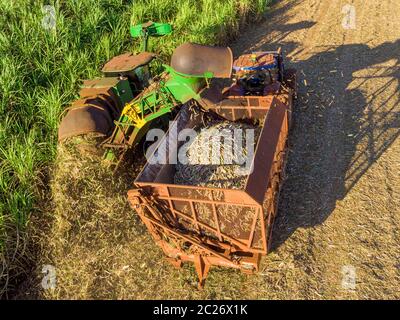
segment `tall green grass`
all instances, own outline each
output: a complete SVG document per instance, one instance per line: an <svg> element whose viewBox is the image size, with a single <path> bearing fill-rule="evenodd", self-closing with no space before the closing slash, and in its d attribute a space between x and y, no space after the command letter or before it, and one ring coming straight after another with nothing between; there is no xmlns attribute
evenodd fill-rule
<svg viewBox="0 0 400 320"><path fill-rule="evenodd" d="M157 43L163 52L170 54L176 46L187 41L190 41L203 44L225 44L237 35L240 25L248 19L257 19L265 10L269 0L205 0L136 0L133 12L132 19L133 24L148 20L169 22L173 24L174 28L173 36L162 38Z"/></svg>
<svg viewBox="0 0 400 320"><path fill-rule="evenodd" d="M137 51L139 42L129 37L129 25L149 20L173 23L174 34L155 41L152 49L168 56L176 46L186 41L215 44L223 43L235 36L245 17L256 17L265 10L268 0L99 0L65 0L47 2L23 0L16 1L0 0L0 256L2 260L0 274L0 296L3 281L8 275L7 268L2 266L16 263L8 258L8 247L17 245L12 234L17 230L25 228L32 213L40 214L40 202L39 192L50 198L45 182L49 166L55 158L57 138L57 128L62 111L75 96L82 79L99 76L100 67L110 58L127 50ZM44 14L42 10L44 4L54 6L56 14L56 29L50 30L43 27ZM17 246L11 252L18 251Z"/></svg>

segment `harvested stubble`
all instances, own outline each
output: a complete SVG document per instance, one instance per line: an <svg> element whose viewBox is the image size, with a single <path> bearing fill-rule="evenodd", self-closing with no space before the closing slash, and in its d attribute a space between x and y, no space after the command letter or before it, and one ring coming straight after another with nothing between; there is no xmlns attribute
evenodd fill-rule
<svg viewBox="0 0 400 320"><path fill-rule="evenodd" d="M209 277L223 285L207 287L204 292L195 290L197 286L194 268L188 264L184 266L185 272L173 269L164 259L163 253L154 242L147 230L134 211L129 207L126 197L127 190L132 188L132 181L146 161L142 158L136 159L134 167L130 166L113 176L111 170L101 164L96 157L83 157L74 147L76 141L72 141L67 145L59 146L57 160L52 176L51 183L53 198L53 207L49 209L48 227L44 232L43 225L36 223L42 244L41 254L30 291L36 286L38 297L50 299L160 299L164 297L189 299L213 296L231 295L230 287L226 282L226 272L232 281L241 281L243 276L230 270L214 273ZM57 273L56 289L52 290L43 290L40 285L43 277L42 266L49 264L54 265Z"/></svg>
<svg viewBox="0 0 400 320"><path fill-rule="evenodd" d="M63 145L59 145L56 165L53 172L51 183L54 207L53 220L47 233L42 236L44 240L41 264L51 264L55 266L57 271L57 287L52 291L43 292L44 297L49 298L65 297L70 298L105 298L125 296L127 294L119 274L127 272L126 265L137 257L127 257L127 252L134 252L135 238L139 238L142 228L134 213L129 207L126 200L126 192L131 186L131 182L140 165L134 170L116 174L102 162L100 155L91 153L92 147L99 139L95 136L74 138ZM144 162L138 159L138 164Z"/></svg>
<svg viewBox="0 0 400 320"><path fill-rule="evenodd" d="M251 163L252 158L246 159L249 154L249 147L255 150L260 132L260 127L246 123L226 121L213 121L200 130L199 134L195 137L190 145L180 147L186 149L178 151L186 154L187 163L177 163L174 182L183 185L189 185L227 189L240 189L244 188L249 171L244 160L249 161L248 167ZM221 231L235 238L247 238L255 215L253 210L245 210L241 207L230 205L223 206L217 206ZM198 219L211 227L215 227L211 205L196 202L194 206ZM207 190L202 192L208 199L222 200L223 192ZM180 222L193 231L196 227L181 220ZM205 235L215 237L215 235L205 230L201 230ZM189 207L184 206L184 213L190 213Z"/></svg>

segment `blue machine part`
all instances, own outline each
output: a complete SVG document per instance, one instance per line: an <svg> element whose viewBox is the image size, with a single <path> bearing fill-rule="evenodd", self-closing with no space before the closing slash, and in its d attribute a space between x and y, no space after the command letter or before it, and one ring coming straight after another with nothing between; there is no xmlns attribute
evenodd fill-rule
<svg viewBox="0 0 400 320"><path fill-rule="evenodd" d="M233 69L236 71L255 71L270 70L274 69L278 67L278 65L276 57L274 59L274 63L263 65L251 66L247 67L243 67L233 66Z"/></svg>

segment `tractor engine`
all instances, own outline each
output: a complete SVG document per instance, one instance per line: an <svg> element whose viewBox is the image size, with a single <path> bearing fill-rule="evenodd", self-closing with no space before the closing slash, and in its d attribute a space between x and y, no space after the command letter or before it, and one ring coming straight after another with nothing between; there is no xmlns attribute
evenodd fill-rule
<svg viewBox="0 0 400 320"><path fill-rule="evenodd" d="M265 88L278 81L281 81L282 70L281 55L277 52L263 52L259 53L256 53L244 55L234 62L235 79L234 77L235 84L234 89L238 95L244 95L259 96L265 94Z"/></svg>

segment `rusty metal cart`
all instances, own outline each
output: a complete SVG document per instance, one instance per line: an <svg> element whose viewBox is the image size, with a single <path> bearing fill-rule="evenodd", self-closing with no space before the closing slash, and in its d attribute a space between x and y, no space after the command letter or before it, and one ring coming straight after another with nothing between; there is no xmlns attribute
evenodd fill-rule
<svg viewBox="0 0 400 320"><path fill-rule="evenodd" d="M247 119L258 121L261 127L252 162L253 170L247 175L245 186L238 190L175 184L173 179L176 168L174 164L156 164L148 162L135 181L135 189L128 191L128 198L131 205L137 212L156 242L162 249L170 262L179 268L184 261L194 263L199 279L199 284L201 288L211 266L218 266L236 268L246 273L257 272L261 256L267 254L270 246L273 223L277 213L279 193L284 178L287 153L287 143L296 88L296 70L283 70L282 54L278 51L251 54L242 56L235 61L236 81L222 92L223 97L219 102L206 105L206 110L232 121ZM166 152L176 152L182 143L175 138L167 140L171 133L187 128L193 128L202 121L200 113L193 113L189 107L184 107L176 118L174 124L163 138L158 147L167 146ZM199 214L199 207L207 209L208 215ZM266 76L260 80L256 76L262 71ZM228 221L223 213L228 211L232 215ZM237 224L241 225L238 231Z"/></svg>

